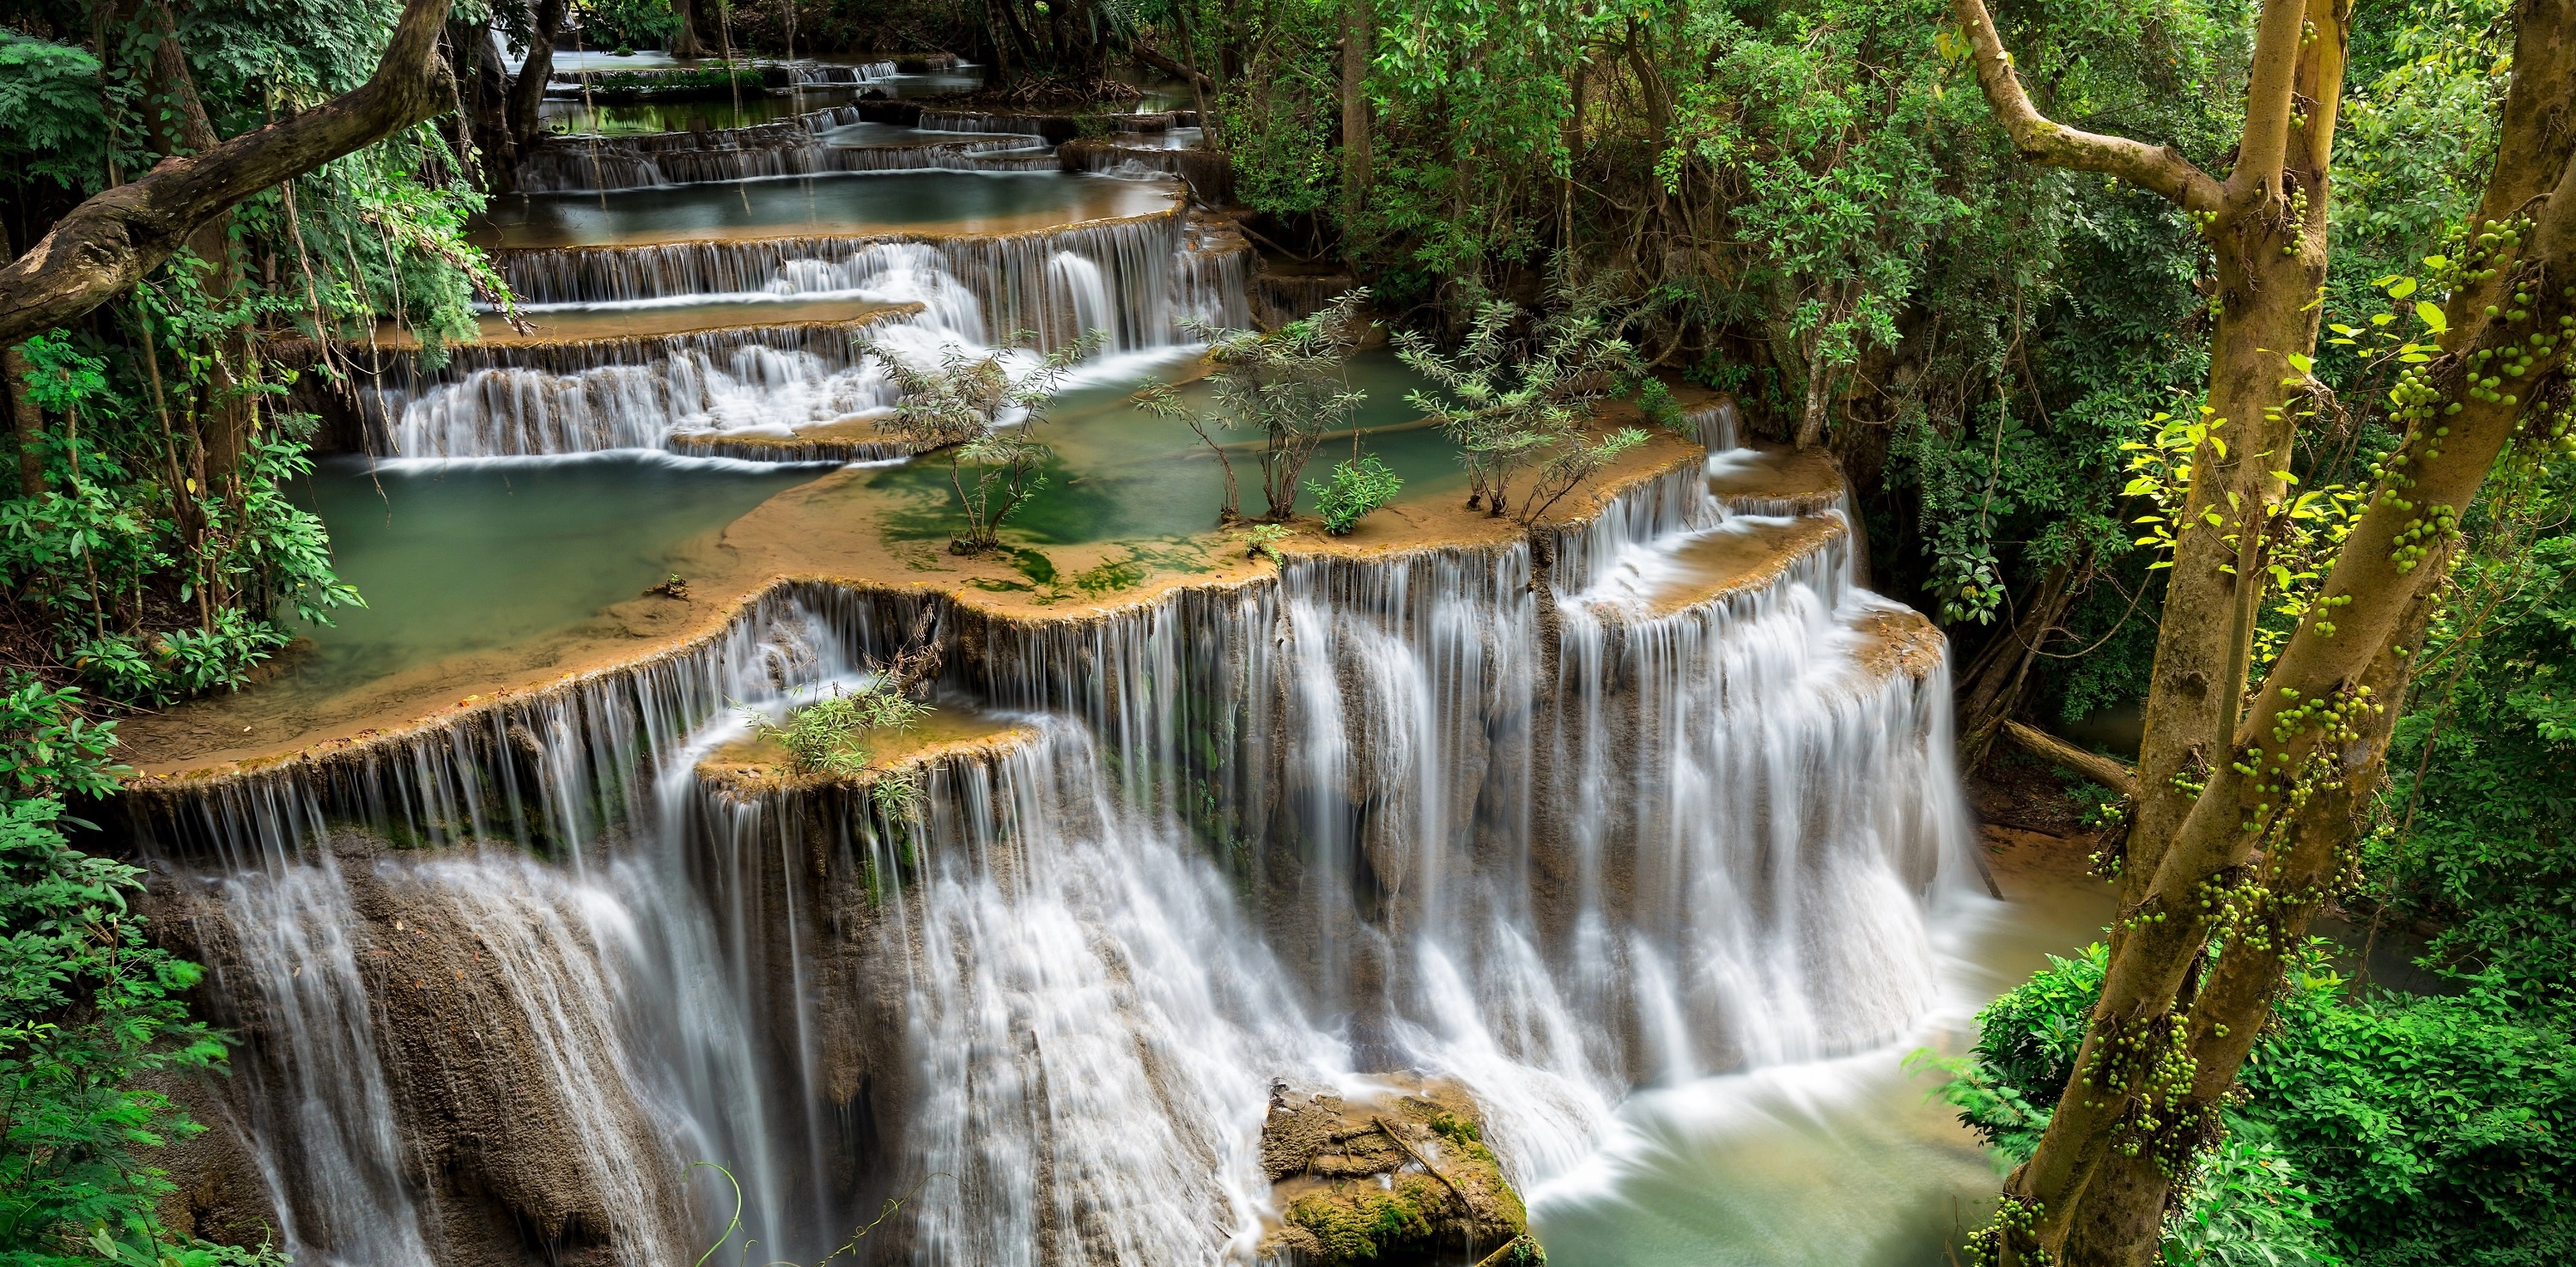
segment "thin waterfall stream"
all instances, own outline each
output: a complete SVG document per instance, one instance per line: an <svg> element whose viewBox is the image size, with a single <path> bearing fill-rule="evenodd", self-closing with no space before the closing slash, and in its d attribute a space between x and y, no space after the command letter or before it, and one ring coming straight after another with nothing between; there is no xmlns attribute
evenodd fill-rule
<svg viewBox="0 0 2576 1267"><path fill-rule="evenodd" d="M1195 329L1250 325L1250 247L1168 181L973 166L998 121L922 116L947 172L820 168L833 118L755 122L721 143L646 132L618 151L634 176L570 195L533 192L485 229L535 331L393 358L359 403L365 466L335 473L325 513L455 516L405 547L454 549L466 521L553 509L632 525L619 547L548 537L523 548L607 578L594 596L525 561L386 572L421 619L522 570L560 613L346 652L334 637L129 799L174 929L209 969L209 1010L245 1042L208 1120L297 1261L346 1267L690 1262L740 1220L729 1254L968 1267L1283 1263L1284 1180L1264 1141L1285 1105L1456 1096L1561 1264L1802 1261L1708 1226L1673 1190L1745 1180L1730 1138L1868 1151L1897 1051L1955 1029L1995 934L1951 760L1945 644L1925 619L1866 590L1840 476L1741 442L1731 407L1704 407L1567 520L1511 531L1460 515L1383 546L1248 561L1199 542L1216 477L1203 446L1135 419L1123 393L1196 358ZM1101 332L1059 432L1065 520L1034 512L1011 554L1021 579L921 584L936 557L900 528L946 480L877 428L898 400L881 362L1007 351L1019 363ZM890 760L920 782L912 815L852 784L763 774L760 719L863 685L921 629L943 650L928 738ZM1458 502L1452 450L1398 404L1410 381L1380 354L1361 431L1419 482L1414 508ZM1876 1226L1835 1243L1847 1262L1919 1262L1923 1239ZM866 86L895 72L868 64L809 68L813 84ZM1900 1156L1957 1141L1881 1121ZM277 731L274 754L241 754L234 717Z"/></svg>

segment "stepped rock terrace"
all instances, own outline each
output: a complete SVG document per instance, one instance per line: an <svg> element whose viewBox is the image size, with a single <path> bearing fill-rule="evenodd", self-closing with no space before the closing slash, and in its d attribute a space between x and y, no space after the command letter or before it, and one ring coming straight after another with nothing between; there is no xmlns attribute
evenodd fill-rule
<svg viewBox="0 0 2576 1267"><path fill-rule="evenodd" d="M1149 214L1173 207L1177 185L1061 171L993 174L945 171L835 173L723 184L620 190L603 194L527 194L495 199L476 234L478 244L499 250L651 244L681 241L772 238L819 235L994 234Z"/></svg>
<svg viewBox="0 0 2576 1267"><path fill-rule="evenodd" d="M899 1201L870 1250L934 1267L1280 1264L1354 1182L1425 1191L1417 1150L1470 1149L1476 1215L1434 1228L1431 1258L1476 1263L1526 1227L1520 1196L1599 1164L1639 1089L1816 1062L1911 1034L1942 996L1937 929L1975 895L1948 746L1945 645L1927 620L1863 590L1847 498L1830 459L1741 444L1734 403L1681 389L1690 409L1529 523L1469 509L1455 445L1404 401L1422 382L1383 349L1344 362L1366 401L1307 468L1371 454L1405 483L1347 537L1214 527L1226 471L1255 486L1259 434L1201 436L1134 407L1140 379L1209 401L1196 324L1250 325L1252 249L1235 221L1184 208L1179 182L1057 172L808 173L828 164L1037 162L1010 131L1066 122L920 112L929 134L823 112L729 132L560 143L543 162L566 189L505 201L480 229L524 306L440 363L384 338L361 443L299 489L334 533L339 568L373 603L303 637L248 690L130 722L124 824L157 870L155 925L208 967L212 1012L245 1036L234 1081L192 1089L210 1131L190 1176L204 1226L269 1227L304 1261L413 1267L672 1264L739 1219L767 1256L812 1261ZM1044 491L1004 525L1002 549L961 557L947 457L904 452L881 427L900 402L886 365L996 356L1013 368L1098 331L1042 425ZM928 656L925 718L817 767L792 760L775 726ZM1334 1133L1335 1103L1396 1121L1347 1176L1303 1175L1264 1129ZM1064 160L1179 171L1207 198L1222 182L1192 151L1128 145ZM1292 320L1337 283L1306 275L1263 293L1265 320ZM1178 118L1152 115L1131 135L1171 139ZM1643 421L1614 403L1597 428Z"/></svg>
<svg viewBox="0 0 2576 1267"><path fill-rule="evenodd" d="M855 587L944 592L977 609L1056 621L1149 601L1179 585L1236 583L1266 566L1245 558L1240 533L1173 532L1144 536L1100 531L1138 523L1113 493L1091 503L1114 521L1038 518L1036 542L998 555L962 560L945 552L945 532L918 524L923 495L944 490L944 476L916 469L855 467L823 472L734 467L702 472L615 454L545 466L479 465L376 474L353 462L326 472L326 518L363 526L377 515L410 517L415 492L432 519L413 531L447 545L459 524L479 525L493 543L461 572L427 575L410 532L379 547L366 535L343 540L344 573L386 597L394 613L348 612L341 629L312 631L319 645L291 652L258 686L127 723L129 759L156 777L249 764L438 717L488 710L514 694L671 653L726 628L745 604L791 578L825 579ZM1433 546L1482 547L1517 539L1517 523L1463 510L1453 482L1439 480L1436 434L1398 422L1392 436L1421 445L1420 457L1397 460L1431 485L1339 540L1311 538L1300 547L1365 558ZM1167 489L1165 528L1203 525L1217 474L1160 428L1114 416L1098 418L1093 474L1070 476L1069 488L1167 476L1176 457L1193 477ZM665 505L659 519L605 520L592 547L565 539L535 552L510 549L559 513L573 524L613 506ZM1695 450L1669 438L1646 447L1605 478L1605 490L1697 468ZM683 594L646 594L667 570L685 576ZM1102 393L1095 410L1123 409L1123 393ZM503 486L526 482L525 498Z"/></svg>

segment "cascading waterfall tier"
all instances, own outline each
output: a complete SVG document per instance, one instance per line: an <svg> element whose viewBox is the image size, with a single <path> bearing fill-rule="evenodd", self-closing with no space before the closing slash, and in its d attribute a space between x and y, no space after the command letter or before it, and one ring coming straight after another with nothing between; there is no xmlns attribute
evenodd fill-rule
<svg viewBox="0 0 2576 1267"><path fill-rule="evenodd" d="M1433 1070L1473 1091L1504 1159L1523 1183L1570 1167L1634 1085L1853 1049L1900 1030L1930 999L1927 911L1969 867L1948 753L1941 639L1921 618L1857 591L1839 512L1775 521L1730 512L1695 461L1629 488L1590 523L1503 545L1362 558L1322 555L1077 619L1024 618L909 590L781 582L700 642L415 728L218 779L145 782L128 799L139 837L180 886L262 1071L238 1113L285 1209L337 1164L381 1244L335 1224L297 1223L298 1248L322 1261L456 1262L482 1201L560 1245L603 1245L614 1261L663 1261L664 1232L613 1224L637 1174L673 1224L713 1232L727 1212L681 1179L687 1159L718 1156L734 1168L764 1254L818 1258L893 1196L911 1213L877 1232L903 1260L939 1264L1219 1263L1254 1256L1267 1192L1256 1144L1271 1079L1324 1084L1376 1068ZM899 822L855 787L701 777L745 706L783 708L888 653L928 609L948 652L941 692L1023 720L1009 739L931 764L919 820ZM525 1142L574 1159L560 1192L512 1179L521 1143L474 1152L426 1125L448 1098L586 1106L596 1125ZM405 1044L441 986L519 1053L505 1064ZM280 979L243 934L261 926L343 930L354 967ZM373 949L417 945L446 950L367 971ZM293 893L240 890L250 877L292 877Z"/></svg>
<svg viewBox="0 0 2576 1267"><path fill-rule="evenodd" d="M838 64L822 63L794 66L796 81L805 86L864 85L889 79L898 74L897 64L892 61Z"/></svg>
<svg viewBox="0 0 2576 1267"><path fill-rule="evenodd" d="M845 172L925 170L996 170L991 156L1042 144L1034 134L926 139L906 144L835 144L828 132L864 121L859 106L834 107L762 124L694 132L670 132L618 137L574 136L551 138L520 161L517 189L525 193L595 192ZM1050 157L1032 170L1056 167Z"/></svg>
<svg viewBox="0 0 2576 1267"><path fill-rule="evenodd" d="M509 253L503 260L523 297L588 295L575 322L685 310L694 298L752 324L647 336L459 345L440 370L424 370L416 354L396 354L380 382L360 395L368 447L379 456L434 458L526 456L654 447L686 455L772 461L871 461L901 457L910 451L872 426L898 402L897 391L862 339L920 366L935 365L948 347L992 348L1017 331L1035 331L1041 348L1060 347L1085 329L1106 332L1105 351L1130 352L1174 345L1193 321L1234 328L1244 324L1248 248L1237 235L1220 233L1174 214L993 238L804 239ZM762 303L886 305L847 320L758 324Z"/></svg>
<svg viewBox="0 0 2576 1267"><path fill-rule="evenodd" d="M1065 283L1066 260L1094 272L1107 292L1112 348L1142 348L1171 341L1179 315L1198 314L1229 322L1241 313L1241 294L1205 293L1207 279L1178 268L1189 223L1177 207L1169 212L1005 235L885 235L692 241L633 246L525 249L496 253L499 268L523 302L597 304L748 293L797 294L865 292L899 262L885 247L925 247L937 254L940 268L976 299L993 331L1033 330L1046 348L1075 338L1076 303L1083 297Z"/></svg>
<svg viewBox="0 0 2576 1267"><path fill-rule="evenodd" d="M898 393L855 346L879 325L917 325L929 316L926 304L911 303L840 321L738 326L668 334L538 343L483 343L452 346L443 367L426 371L416 353L400 353L359 397L370 451L380 456L418 458L525 456L652 448L709 456L756 456L779 460L879 461L909 452L894 439L798 439L794 428L873 416L894 406Z"/></svg>

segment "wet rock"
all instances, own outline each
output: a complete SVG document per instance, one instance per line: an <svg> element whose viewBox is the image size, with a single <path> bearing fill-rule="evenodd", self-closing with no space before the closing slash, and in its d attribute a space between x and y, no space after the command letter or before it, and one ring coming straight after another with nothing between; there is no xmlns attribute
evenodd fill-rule
<svg viewBox="0 0 2576 1267"><path fill-rule="evenodd" d="M1262 1157L1282 1220L1261 1246L1265 1261L1326 1265L1366 1262L1392 1267L1439 1263L1544 1263L1544 1253L1529 1234L1524 1206L1483 1137L1481 1119L1468 1097L1453 1084L1399 1077L1364 1099L1276 1084L1262 1138Z"/></svg>

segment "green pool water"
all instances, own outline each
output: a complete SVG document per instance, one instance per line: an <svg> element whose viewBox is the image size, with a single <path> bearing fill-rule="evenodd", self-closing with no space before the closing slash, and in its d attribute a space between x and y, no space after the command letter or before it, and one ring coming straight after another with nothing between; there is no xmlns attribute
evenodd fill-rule
<svg viewBox="0 0 2576 1267"><path fill-rule="evenodd" d="M745 464L683 463L647 454L609 454L577 458L410 467L372 466L366 459L331 459L293 487L291 495L322 517L330 532L336 569L367 600L366 608L340 610L332 627L299 629L315 646L292 661L293 689L324 693L450 657L505 649L565 631L669 577L685 553L775 493L818 476L820 468L759 468Z"/></svg>
<svg viewBox="0 0 2576 1267"><path fill-rule="evenodd" d="M1069 390L1040 434L1054 454L1046 465L1047 487L1007 524L1006 537L1034 546L1179 537L1206 531L1215 526L1223 495L1224 473L1213 452L1182 423L1139 413L1130 398L1137 381L1156 369L1167 378L1184 358L1168 358L1160 368L1140 360L1137 373ZM1359 451L1376 455L1405 480L1407 496L1454 491L1463 498L1466 482L1452 443L1435 428L1419 425L1419 413L1404 402L1406 393L1424 384L1386 351L1354 357L1349 370L1351 386L1366 393L1357 421ZM871 490L903 500L888 521L890 534L908 539L945 539L955 525L957 500L944 459L935 457L880 471L866 482ZM1264 511L1257 439L1247 432L1227 436L1241 509L1248 515ZM1346 437L1321 443L1305 475L1322 482L1334 464L1352 457L1352 441ZM1210 393L1203 382L1184 385L1184 395L1204 407ZM1301 509L1312 513L1314 500L1310 492L1300 498Z"/></svg>
<svg viewBox="0 0 2576 1267"><path fill-rule="evenodd" d="M2044 967L2046 954L2068 955L2100 935L2115 906L2107 885L2079 879L2007 880L2009 900L1952 922L1946 1015L1894 1044L1840 1059L1711 1079L1639 1094L1623 1107L1610 1144L1575 1172L1538 1185L1527 1193L1532 1224L1556 1267L1955 1267L1964 1235L1988 1217L2001 1179L1988 1151L1957 1122L1949 1106L1928 1100L1937 1076L1908 1077L1903 1058L1918 1045L1956 1056L1974 1041L1973 1009Z"/></svg>
<svg viewBox="0 0 2576 1267"><path fill-rule="evenodd" d="M327 694L452 658L522 648L570 632L677 572L695 574L689 555L773 494L817 478L826 468L687 461L641 452L431 464L375 464L355 458L330 459L292 489L297 500L320 515L331 533L337 570L367 598L367 608L340 612L334 626L298 630L313 644L268 691ZM1043 435L1053 450L1046 487L1008 527L1027 567L1044 571L1047 547L1113 541L1153 544L1213 528L1223 480L1214 458L1185 426L1139 413L1128 396L1146 375L1173 376L1190 363L1186 352L1116 361L1104 379L1070 391ZM1367 393L1359 443L1405 477L1408 495L1464 491L1452 445L1401 400L1418 381L1385 352L1355 358L1351 383ZM956 525L945 460L935 457L869 471L825 499L819 513L881 514L891 539L944 542ZM1233 456L1245 511L1258 514L1263 504L1253 447L1248 436ZM1352 452L1347 438L1322 445L1308 473L1317 480ZM1203 384L1184 388L1204 400Z"/></svg>
<svg viewBox="0 0 2576 1267"><path fill-rule="evenodd" d="M535 194L495 199L477 227L477 239L498 248L566 247L741 237L865 234L887 232L1000 232L1157 212L1172 207L1179 186L1173 182L1132 180L1065 172L1003 173L911 171L831 175L595 193Z"/></svg>

